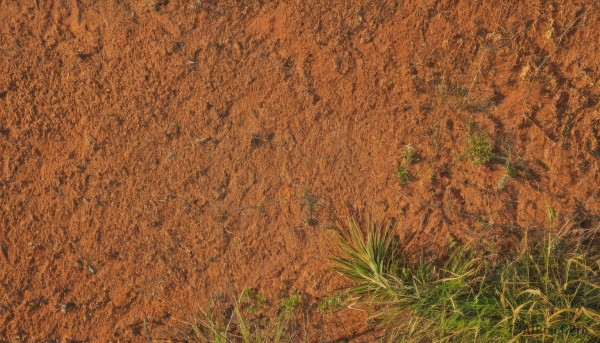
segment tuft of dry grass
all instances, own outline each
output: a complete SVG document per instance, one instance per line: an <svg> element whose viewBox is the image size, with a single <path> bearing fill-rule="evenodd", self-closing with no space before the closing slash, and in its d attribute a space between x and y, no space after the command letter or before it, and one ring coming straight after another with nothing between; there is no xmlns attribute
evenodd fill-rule
<svg viewBox="0 0 600 343"><path fill-rule="evenodd" d="M271 343L302 342L308 339L307 326L302 315L302 298L298 293L272 301L253 288L245 288L238 297L230 301L222 297L217 298L199 311L191 320L182 322L183 328L177 341L204 343L228 343L232 342L255 343Z"/></svg>

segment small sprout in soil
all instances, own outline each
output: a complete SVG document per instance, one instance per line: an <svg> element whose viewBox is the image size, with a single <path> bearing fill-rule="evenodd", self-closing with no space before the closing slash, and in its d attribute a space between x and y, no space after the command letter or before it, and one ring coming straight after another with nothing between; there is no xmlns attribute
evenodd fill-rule
<svg viewBox="0 0 600 343"><path fill-rule="evenodd" d="M405 186L409 184L411 180L411 176L404 164L398 166L396 173L397 179L398 177L399 183L403 186Z"/></svg>
<svg viewBox="0 0 600 343"><path fill-rule="evenodd" d="M319 200L310 189L304 190L303 199L303 206L306 216L305 223L311 226L315 226L318 225L319 221L317 217L317 213L319 208Z"/></svg>
<svg viewBox="0 0 600 343"><path fill-rule="evenodd" d="M508 174L509 173L507 173L503 175L503 176L499 181L497 187L498 190L502 188L506 183L507 182L509 181L510 177Z"/></svg>
<svg viewBox="0 0 600 343"><path fill-rule="evenodd" d="M336 310L341 309L343 308L342 301L342 297L340 295L332 297L326 296L319 302L318 307L318 311L323 312L327 312Z"/></svg>
<svg viewBox="0 0 600 343"><path fill-rule="evenodd" d="M415 149L412 144L408 143L405 147L401 154L401 155L404 159L404 164L408 166L414 162L418 161L418 157L416 152Z"/></svg>
<svg viewBox="0 0 600 343"><path fill-rule="evenodd" d="M255 134L256 135L252 135L251 142L252 147L258 147L263 141L263 137Z"/></svg>
<svg viewBox="0 0 600 343"><path fill-rule="evenodd" d="M491 161L494 156L494 145L491 139L484 135L475 134L469 136L467 140L467 146L466 153L467 157L477 165L484 165Z"/></svg>
<svg viewBox="0 0 600 343"><path fill-rule="evenodd" d="M478 124L475 120L471 119L465 123L468 132L471 133L476 130L477 130L478 126Z"/></svg>
<svg viewBox="0 0 600 343"><path fill-rule="evenodd" d="M295 294L290 296L282 298L281 301L281 311L286 314L290 314L294 312L297 309L301 302L301 297L299 294Z"/></svg>
<svg viewBox="0 0 600 343"><path fill-rule="evenodd" d="M266 305L268 301L267 297L263 294L259 293L256 288L245 288L242 293L242 297L248 301L248 311L252 314L254 314L262 309Z"/></svg>
<svg viewBox="0 0 600 343"><path fill-rule="evenodd" d="M450 165L448 164L444 164L441 171L440 176L444 177L449 178L451 173Z"/></svg>
<svg viewBox="0 0 600 343"><path fill-rule="evenodd" d="M525 169L527 167L526 166L523 161L519 160L519 161L512 163L514 162L508 162L505 166L505 173L502 178L498 181L497 189L501 189L510 179L516 179L521 176L520 175L521 171Z"/></svg>
<svg viewBox="0 0 600 343"><path fill-rule="evenodd" d="M258 292L256 288L248 287L247 287L243 289L242 294L242 298L250 298L254 297L257 293Z"/></svg>
<svg viewBox="0 0 600 343"><path fill-rule="evenodd" d="M263 294L258 294L256 300L257 304L260 306L261 306L267 302L267 299L265 295Z"/></svg>
<svg viewBox="0 0 600 343"><path fill-rule="evenodd" d="M396 171L396 175L401 185L405 186L409 184L411 180L411 176L408 170L408 166L409 166L416 161L418 161L418 156L416 151L412 144L408 143L405 147L401 153L403 159L403 163L399 164Z"/></svg>
<svg viewBox="0 0 600 343"><path fill-rule="evenodd" d="M483 230L486 230L492 228L494 225L494 221L492 220L488 221L484 220L481 221L481 226Z"/></svg>

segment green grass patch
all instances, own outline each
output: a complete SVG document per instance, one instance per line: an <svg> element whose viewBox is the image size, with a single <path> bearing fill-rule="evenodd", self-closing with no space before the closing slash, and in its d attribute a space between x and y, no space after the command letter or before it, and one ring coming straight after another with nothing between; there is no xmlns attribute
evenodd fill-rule
<svg viewBox="0 0 600 343"><path fill-rule="evenodd" d="M404 148L401 153L402 163L399 163L396 172L396 176L398 179L401 186L407 186L412 180L412 176L410 173L408 168L415 162L419 161L419 157L417 152L413 145L409 143Z"/></svg>
<svg viewBox="0 0 600 343"><path fill-rule="evenodd" d="M406 145L401 154L404 160L404 164L408 166L417 161L418 161L418 156L414 146L410 143Z"/></svg>
<svg viewBox="0 0 600 343"><path fill-rule="evenodd" d="M559 233L549 233L537 244L524 244L519 253L504 261L492 261L478 257L473 247L456 246L442 266L436 266L425 263L410 263L398 254L397 245L389 229L371 225L365 234L355 220L350 220L346 227L337 229L338 255L331 260L335 269L355 284L349 292L356 297L358 302L372 312L371 319L380 324L390 341L421 342L507 342L511 341L548 342L593 342L600 339L600 254L584 244L583 235L575 236L563 230Z"/></svg>
<svg viewBox="0 0 600 343"><path fill-rule="evenodd" d="M488 136L479 134L474 134L467 137L467 142L466 155L471 161L477 165L484 165L490 162L495 156L494 151L494 143Z"/></svg>
<svg viewBox="0 0 600 343"><path fill-rule="evenodd" d="M396 177L397 177L400 184L400 185L405 186L409 184L411 180L411 175L406 166L402 164L403 165L399 165L396 171Z"/></svg>

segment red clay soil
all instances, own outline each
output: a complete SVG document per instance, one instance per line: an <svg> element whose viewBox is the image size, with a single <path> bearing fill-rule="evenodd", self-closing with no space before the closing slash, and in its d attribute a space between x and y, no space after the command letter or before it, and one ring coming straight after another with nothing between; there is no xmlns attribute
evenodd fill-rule
<svg viewBox="0 0 600 343"><path fill-rule="evenodd" d="M467 242L483 238L502 249L519 231L548 224L548 211L571 216L584 227L600 212L600 1L360 1L220 1L110 0L0 1L0 342L133 341L168 338L190 311L215 296L251 286L273 298L298 292L306 303L315 304L322 295L333 294L347 283L328 268L332 233L328 226L355 214L376 222L392 220L405 251L432 257L441 255L450 239ZM497 188L506 170L501 160L480 167L464 155L469 133L486 132L495 142L498 156L511 150L511 162L526 165L520 176ZM362 312L347 310L338 315L346 325L333 324L312 333L312 338L340 339L367 330ZM404 147L411 142L419 159L409 167L411 183L401 186L396 174ZM354 341L368 341L374 338L360 335Z"/></svg>

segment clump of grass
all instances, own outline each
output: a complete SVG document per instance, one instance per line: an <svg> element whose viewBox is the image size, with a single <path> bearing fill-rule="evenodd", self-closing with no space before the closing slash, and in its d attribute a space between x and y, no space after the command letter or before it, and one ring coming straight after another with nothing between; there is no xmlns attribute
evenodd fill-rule
<svg viewBox="0 0 600 343"><path fill-rule="evenodd" d="M411 181L412 177L409 171L408 172L408 167L415 162L418 161L418 155L413 145L409 143L405 147L401 153L403 159L403 163L399 163L396 171L396 175L401 185L404 186L408 185Z"/></svg>
<svg viewBox="0 0 600 343"><path fill-rule="evenodd" d="M529 336L536 339L549 341L578 342L597 341L600 337L600 256L595 252L591 254L561 238L548 234L542 244L524 250L519 257L501 267L497 290L501 307L504 311L503 321L510 324L514 334L524 337Z"/></svg>
<svg viewBox="0 0 600 343"><path fill-rule="evenodd" d="M404 164L400 164L397 169L396 171L396 175L399 181L400 185L405 186L409 184L411 180L411 176L407 168Z"/></svg>
<svg viewBox="0 0 600 343"><path fill-rule="evenodd" d="M417 154L415 149L411 143L410 143L405 146L405 147L401 154L404 160L404 164L408 166L409 165L418 160Z"/></svg>
<svg viewBox="0 0 600 343"><path fill-rule="evenodd" d="M467 144L466 153L467 157L477 165L484 165L491 161L495 157L494 152L494 145L492 140L488 136L479 134L474 134L467 137Z"/></svg>
<svg viewBox="0 0 600 343"><path fill-rule="evenodd" d="M339 235L339 246L341 253L338 257L333 258L334 269L357 284L350 292L361 295L366 294L380 294L387 291L393 292L389 276L397 267L397 259L395 254L396 246L390 231L383 228L372 225L369 230L366 236L361 231L360 227L354 219L349 219L346 231L340 228L335 228Z"/></svg>
<svg viewBox="0 0 600 343"><path fill-rule="evenodd" d="M555 234L549 233L536 244L524 244L520 253L505 261L494 263L484 258L479 258L472 247L455 247L442 267L424 263L410 263L398 254L396 244L388 230L371 225L365 235L352 219L346 229L337 228L339 253L332 260L334 269L356 284L349 292L358 297L358 301L374 311L372 318L378 320L391 340L411 342L435 341L450 342L489 342L528 341L591 342L600 338L600 254L582 244L583 240L567 235L567 229Z"/></svg>
<svg viewBox="0 0 600 343"><path fill-rule="evenodd" d="M275 306L264 295L259 293L253 288L246 288L232 304L228 305L226 299L221 298L210 304L189 324L190 329L185 335L184 340L188 342L209 342L213 343L244 342L297 342L307 339L306 328L301 327L300 311L302 300L300 294L295 294L279 299Z"/></svg>

